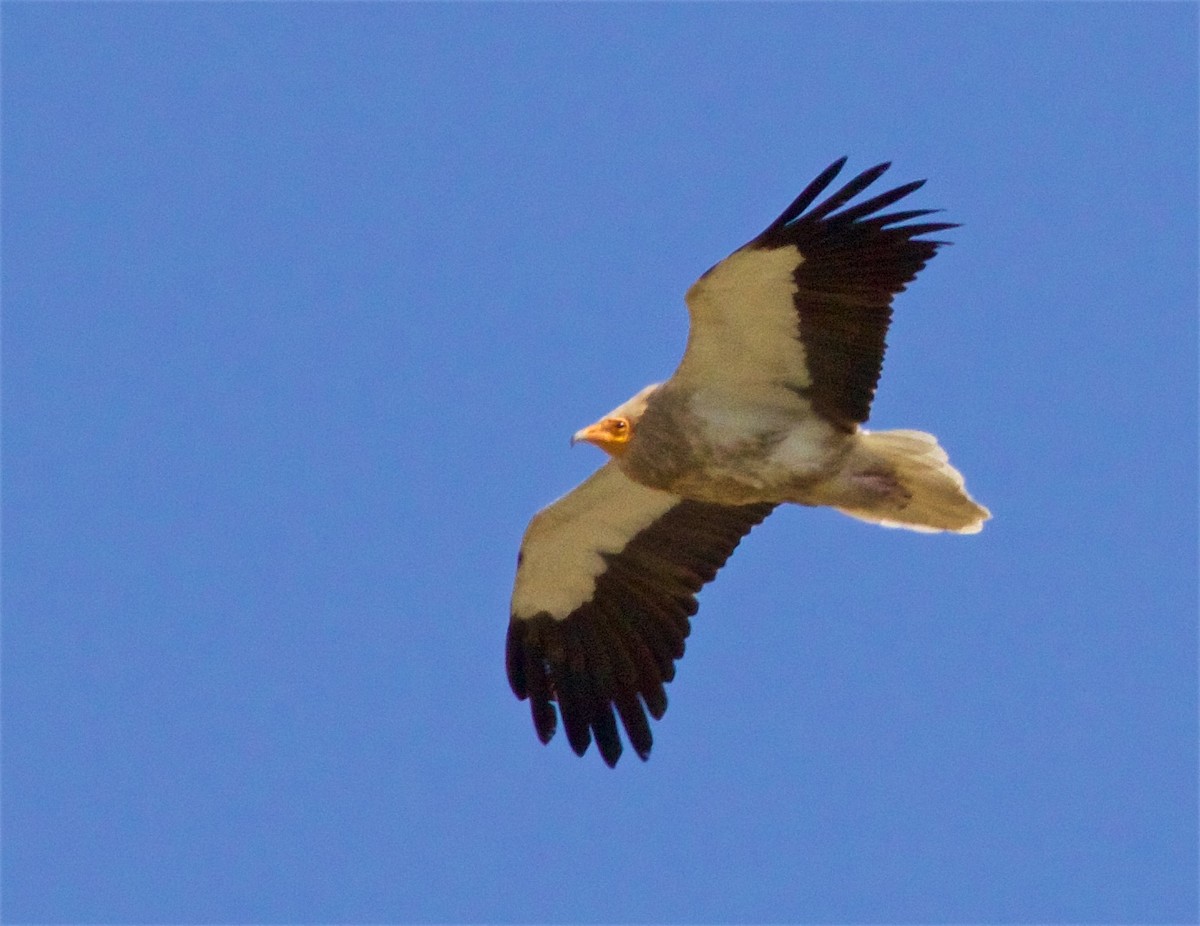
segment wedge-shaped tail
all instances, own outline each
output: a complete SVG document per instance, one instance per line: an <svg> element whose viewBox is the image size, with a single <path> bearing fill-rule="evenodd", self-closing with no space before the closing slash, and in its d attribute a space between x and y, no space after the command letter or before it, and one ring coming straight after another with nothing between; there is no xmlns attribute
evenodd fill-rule
<svg viewBox="0 0 1200 926"><path fill-rule="evenodd" d="M976 503L966 491L963 475L950 464L947 454L932 434L911 430L892 430L880 432L860 431L852 460L843 477L849 503L835 505L839 510L855 518L889 527L899 527L925 532L978 533L990 515L988 509Z"/></svg>

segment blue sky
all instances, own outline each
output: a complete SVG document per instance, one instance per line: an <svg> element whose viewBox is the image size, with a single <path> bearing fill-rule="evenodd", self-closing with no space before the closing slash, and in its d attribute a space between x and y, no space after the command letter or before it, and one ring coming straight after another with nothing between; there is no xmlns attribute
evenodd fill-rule
<svg viewBox="0 0 1200 926"><path fill-rule="evenodd" d="M1193 4L811 5L5 4L3 8L3 917L10 922L1194 922L1197 909L1197 10ZM530 515L601 464L593 447L567 448L569 434L675 366L687 332L682 293L701 272L762 229L819 170L845 153L853 171L893 159L888 181L930 178L912 204L946 208L954 239L899 301L872 426L934 430L995 518L978 537L928 537L870 527L825 510L781 510L754 532L706 592L649 763L576 758L561 737L543 748L503 676L503 645L517 543Z"/></svg>

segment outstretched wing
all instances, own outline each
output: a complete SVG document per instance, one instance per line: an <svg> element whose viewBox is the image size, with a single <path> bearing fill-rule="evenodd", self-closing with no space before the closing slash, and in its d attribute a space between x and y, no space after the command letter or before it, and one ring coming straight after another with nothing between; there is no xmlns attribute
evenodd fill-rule
<svg viewBox="0 0 1200 926"><path fill-rule="evenodd" d="M719 570L744 536L770 513L774 505L725 506L695 502L636 484L611 461L571 492L537 514L528 527L520 550L507 643L507 674L515 695L529 700L535 729L544 744L554 735L557 724L555 701L573 751L582 756L594 738L606 764L615 765L623 749L615 718L619 716L631 745L643 760L649 755L653 739L645 712L659 720L667 706L664 684L672 679L697 607L696 594Z"/></svg>
<svg viewBox="0 0 1200 926"><path fill-rule="evenodd" d="M806 399L816 413L848 431L867 419L882 365L893 297L910 283L943 242L920 239L922 235L958 226L942 222L910 222L936 210L909 210L878 214L922 186L925 180L910 182L851 207L846 204L880 177L891 165L886 163L867 170L810 210L846 162L844 157L830 166L760 235L706 272L686 294L692 322L686 352L675 377L689 388L743 393L783 388Z"/></svg>

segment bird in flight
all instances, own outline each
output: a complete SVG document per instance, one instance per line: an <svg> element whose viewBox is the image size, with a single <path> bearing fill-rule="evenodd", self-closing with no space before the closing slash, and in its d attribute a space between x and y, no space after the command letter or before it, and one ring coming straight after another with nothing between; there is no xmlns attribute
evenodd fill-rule
<svg viewBox="0 0 1200 926"><path fill-rule="evenodd" d="M535 731L544 744L553 737L560 715L570 747L582 756L594 739L605 763L614 767L623 750L618 719L633 750L645 761L652 747L648 716L660 720L668 704L663 686L673 678L702 586L713 579L743 537L781 503L831 507L864 521L928 532L978 533L990 512L973 500L934 435L912 430L870 431L864 429L881 370L892 302L945 242L922 238L957 225L919 220L936 210L883 211L923 185L916 180L850 206L891 164L881 164L858 175L814 207L846 162L844 157L822 172L764 232L704 273L685 295L691 323L685 355L670 380L647 387L572 438L602 448L612 458L574 490L536 514L527 528L518 557L506 651L507 675L516 697L529 700Z"/></svg>

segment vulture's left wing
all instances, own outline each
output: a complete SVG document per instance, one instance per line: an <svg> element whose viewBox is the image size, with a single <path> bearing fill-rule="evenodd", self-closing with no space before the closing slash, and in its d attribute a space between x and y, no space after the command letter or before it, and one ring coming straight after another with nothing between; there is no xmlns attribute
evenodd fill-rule
<svg viewBox="0 0 1200 926"><path fill-rule="evenodd" d="M691 320L688 346L674 380L687 387L766 399L771 391L782 388L809 401L812 410L848 432L867 419L882 365L893 297L911 282L942 243L917 237L957 226L942 222L910 222L935 210L909 210L878 214L923 185L924 181L913 181L850 207L846 205L887 171L886 163L867 170L813 207L845 163L845 157L829 167L760 235L706 272L686 294Z"/></svg>
<svg viewBox="0 0 1200 926"><path fill-rule="evenodd" d="M516 697L530 700L534 725L542 742L548 742L557 728L556 701L571 748L582 756L594 738L606 764L615 765L622 751L614 708L636 753L645 760L653 743L646 712L658 720L667 707L663 685L674 677L674 662L682 656L690 618L697 610L696 593L715 575L745 535L771 512L773 505L724 506L691 501L634 483L611 461L574 490L537 514L527 529L519 555L507 644L507 673Z"/></svg>

